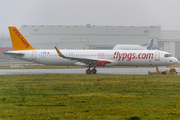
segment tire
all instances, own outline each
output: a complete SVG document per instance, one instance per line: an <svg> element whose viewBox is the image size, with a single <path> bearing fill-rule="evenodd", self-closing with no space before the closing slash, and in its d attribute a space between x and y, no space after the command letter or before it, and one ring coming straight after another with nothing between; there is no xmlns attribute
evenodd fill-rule
<svg viewBox="0 0 180 120"><path fill-rule="evenodd" d="M96 74L97 70L96 69L92 69L92 74Z"/></svg>
<svg viewBox="0 0 180 120"><path fill-rule="evenodd" d="M91 74L91 70L89 69L87 69L86 72L86 74Z"/></svg>

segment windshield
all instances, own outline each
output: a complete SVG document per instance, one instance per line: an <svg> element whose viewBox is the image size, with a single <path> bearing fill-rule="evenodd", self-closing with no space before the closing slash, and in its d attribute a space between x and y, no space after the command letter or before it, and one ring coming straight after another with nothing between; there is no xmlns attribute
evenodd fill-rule
<svg viewBox="0 0 180 120"><path fill-rule="evenodd" d="M170 54L165 54L164 57L174 57Z"/></svg>

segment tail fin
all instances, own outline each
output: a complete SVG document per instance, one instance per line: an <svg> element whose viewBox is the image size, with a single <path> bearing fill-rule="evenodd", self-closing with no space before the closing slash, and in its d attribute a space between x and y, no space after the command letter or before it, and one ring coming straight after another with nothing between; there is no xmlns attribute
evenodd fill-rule
<svg viewBox="0 0 180 120"><path fill-rule="evenodd" d="M36 50L36 49L32 47L29 43L19 31L16 27L13 26L9 26L9 30L10 34L13 47L14 51L21 50Z"/></svg>
<svg viewBox="0 0 180 120"><path fill-rule="evenodd" d="M146 50L150 50L152 47L154 39L152 39L149 43L146 48L148 49Z"/></svg>

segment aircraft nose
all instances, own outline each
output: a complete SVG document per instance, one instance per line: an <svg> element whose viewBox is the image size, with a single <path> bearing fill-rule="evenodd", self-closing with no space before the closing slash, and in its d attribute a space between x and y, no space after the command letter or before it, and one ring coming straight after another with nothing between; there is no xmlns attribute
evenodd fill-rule
<svg viewBox="0 0 180 120"><path fill-rule="evenodd" d="M178 63L178 59L174 57L174 59L172 61L173 65L174 64Z"/></svg>

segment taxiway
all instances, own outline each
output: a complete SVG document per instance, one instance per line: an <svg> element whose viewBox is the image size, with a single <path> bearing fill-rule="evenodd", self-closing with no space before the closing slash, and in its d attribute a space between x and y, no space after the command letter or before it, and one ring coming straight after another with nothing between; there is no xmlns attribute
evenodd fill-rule
<svg viewBox="0 0 180 120"><path fill-rule="evenodd" d="M1 69L0 71L0 75L20 75L37 74L86 74L85 71L87 69L83 68L73 69L68 68L70 69ZM147 75L148 73L148 71L156 71L156 68L97 68L97 73L95 74L111 74L116 75L114 74L119 75ZM158 70L166 70L169 68L161 68ZM177 72L180 72L180 68L177 68Z"/></svg>

